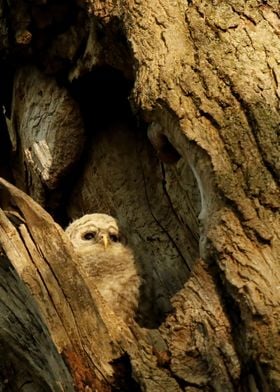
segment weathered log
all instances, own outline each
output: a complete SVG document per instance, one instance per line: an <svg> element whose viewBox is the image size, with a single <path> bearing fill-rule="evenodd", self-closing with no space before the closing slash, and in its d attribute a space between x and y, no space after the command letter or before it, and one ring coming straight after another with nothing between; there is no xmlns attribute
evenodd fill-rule
<svg viewBox="0 0 280 392"><path fill-rule="evenodd" d="M44 328L46 344L51 345L51 350L44 352L40 341L34 343L34 349L40 352L34 359L25 341L26 354L21 356L22 361L32 361L33 367L20 374L21 364L13 359L19 345L18 336L21 330L16 329L13 344L7 338L5 333L1 335L1 339L8 347L8 352L17 377L13 380L8 380L15 389L18 382L32 382L31 388L39 388L43 386L52 390L72 390L73 386L80 391L90 389L101 391L111 390L115 388L139 388L137 383L131 376L131 370L135 375L135 379L149 390L156 388L162 390L169 385L174 391L179 390L174 380L169 378L161 369L157 369L156 358L150 345L145 342L147 333L132 325L132 333L128 328L108 307L94 286L94 279L85 282L79 271L79 264L67 237L62 230L40 206L18 189L1 179L1 190L8 194L17 212L10 211L5 213L1 209L0 218L0 240L1 246L18 274L17 281L21 278L29 290L29 294L21 288L17 293L21 305L26 297L34 305L30 297L30 293L34 298L38 307L31 310L35 313L33 325L28 317L26 321L23 315L29 310L27 305L21 311L21 323L26 341L30 336L28 328L33 327L36 334L40 334L40 328ZM50 366L41 375L40 367L36 368L36 363L53 361L54 370ZM4 301L2 306L9 306L9 293L6 288L6 297L7 305ZM67 365L73 378L71 382L62 359ZM11 312L15 318L19 310L16 306ZM8 280L15 281L15 271ZM16 228L7 217L7 216L16 224ZM42 317L46 325L42 324L40 317ZM10 319L7 324L11 329Z"/></svg>
<svg viewBox="0 0 280 392"><path fill-rule="evenodd" d="M75 380L75 385L80 388L88 382L92 388L95 384L106 384L106 378L111 376L113 371L109 363L113 357L110 342L101 338L106 328L91 297L89 290L78 273L73 262L71 263L73 252L70 245L65 238L62 229L52 221L51 217L38 205L23 193L1 179L1 185L9 195L21 215L18 230L14 227L3 212L1 212L1 246L21 278L28 287L31 293L35 298L39 307L39 311L47 325L54 343L58 351L65 359ZM110 351L110 358L107 357Z"/></svg>
<svg viewBox="0 0 280 392"><path fill-rule="evenodd" d="M182 296L189 296L188 300L173 302L177 312L162 325L160 332L156 330L150 332L139 328L136 324L132 324L129 329L107 306L94 286L94 279L87 280L80 276L79 263L64 233L43 209L22 192L2 179L1 189L8 193L18 213L0 211L1 231L0 240L3 250L10 260L20 277L29 289L29 294L25 293L25 297L33 296L37 306L35 315L40 322L40 314L48 328L53 346L53 354L63 370L62 357L70 370L76 388L83 391L86 386L102 391L109 390L125 382L123 389L132 385L138 389L140 384L146 390L180 390L180 371L176 368L178 359L186 351L185 344L180 350L177 333L171 332L175 325L178 331L186 326L180 324L183 316L180 309L183 303L187 308L188 301L192 304L191 295L186 294L190 291L200 293L196 299L199 303L204 299L204 295L200 288L202 280L206 290L205 297L211 296L210 308L215 309L209 317L204 316L209 312L206 305L196 306L195 313L191 316L193 324L198 326L208 318L213 324L212 315L218 311L219 316L216 320L218 332L212 331L209 343L202 338L204 351L201 359L197 358L195 365L189 364L193 376L184 380L185 385L207 385L206 379L200 373L207 356L209 363L216 360L216 355L211 355L213 348L223 347L223 357L228 357L227 361L237 362L230 371L226 368L218 373L223 376L215 383L228 386L228 390L232 390L229 386L229 377L237 380L239 374L238 361L232 345L229 324L225 318L218 297L215 298L213 283L206 284L210 277L204 270L200 269L182 292ZM71 390L69 375L57 374L51 369L46 370L47 386L57 390L48 379L52 376L64 390ZM38 369L29 370L34 383L37 378L44 378ZM36 361L50 361L48 352L41 352ZM19 341L16 340L9 351L12 357ZM189 338L197 332L191 328ZM38 334L35 320L32 326ZM28 328L27 321L23 320L24 327ZM17 296L23 301L21 291ZM28 349L26 353L27 359L30 354ZM134 381L129 372L130 366ZM13 361L13 366L20 366ZM28 311L25 306L22 312ZM5 334L1 339L5 342ZM35 345L37 350L42 348Z"/></svg>

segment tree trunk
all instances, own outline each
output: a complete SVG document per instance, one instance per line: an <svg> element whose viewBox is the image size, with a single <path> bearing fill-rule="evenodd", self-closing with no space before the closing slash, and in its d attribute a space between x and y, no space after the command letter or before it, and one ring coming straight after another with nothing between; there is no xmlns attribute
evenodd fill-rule
<svg viewBox="0 0 280 392"><path fill-rule="evenodd" d="M278 1L224 2L170 0L142 1L0 1L0 98L3 109L0 120L0 162L1 188L0 241L1 247L0 390L49 391L280 391L279 282L280 278L279 187L279 68L280 58L279 25L280 14ZM104 212L116 217L134 253L143 282L137 315L134 322L126 324L109 307L91 281L85 278L73 249L62 229L72 220L91 212Z"/></svg>

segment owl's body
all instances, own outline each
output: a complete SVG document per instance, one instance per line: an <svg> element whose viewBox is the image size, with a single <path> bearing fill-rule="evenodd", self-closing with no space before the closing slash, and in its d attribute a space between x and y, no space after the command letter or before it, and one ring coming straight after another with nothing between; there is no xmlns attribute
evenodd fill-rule
<svg viewBox="0 0 280 392"><path fill-rule="evenodd" d="M128 247L124 245L119 230L118 226L114 218L105 214L88 214L69 225L66 231L80 259L85 276L91 278L102 296L108 303L114 311L126 321L132 318L135 314L138 305L139 295L139 289L141 280L136 267L132 251Z"/></svg>

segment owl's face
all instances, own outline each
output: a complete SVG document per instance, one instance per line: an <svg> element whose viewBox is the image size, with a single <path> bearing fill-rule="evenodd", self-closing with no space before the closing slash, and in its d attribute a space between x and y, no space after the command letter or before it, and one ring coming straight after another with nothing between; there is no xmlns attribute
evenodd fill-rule
<svg viewBox="0 0 280 392"><path fill-rule="evenodd" d="M97 214L88 214L70 224L66 230L66 232L69 236L75 248L84 249L92 247L93 245L97 246L101 246L105 249L109 248L113 245L116 245L121 242L121 238L119 230L115 219L110 216L106 214Z"/></svg>

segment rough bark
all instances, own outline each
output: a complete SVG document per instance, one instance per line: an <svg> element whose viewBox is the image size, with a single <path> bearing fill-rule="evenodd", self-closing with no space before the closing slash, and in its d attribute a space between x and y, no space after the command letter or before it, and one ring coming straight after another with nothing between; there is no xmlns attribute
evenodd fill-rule
<svg viewBox="0 0 280 392"><path fill-rule="evenodd" d="M3 209L13 210L16 205L24 222L16 230L2 212L1 217L1 246L38 304L32 311L47 324L46 342L54 341L45 355L40 342L39 354L56 360L56 373L40 374L40 368L24 369L24 381L32 372L34 384L56 390L52 380L59 378L66 386L69 375L56 349L68 364L74 385L80 391L87 386L101 390L183 390L268 390L280 390L279 279L280 236L279 231L279 69L280 57L278 1L152 1L78 1L74 2L1 2L0 23L2 81L8 73L7 64L14 64L13 95L6 85L0 99L6 111L1 120L1 136L6 150L10 152L8 169L1 160L1 174L29 194L63 224L88 212L105 212L116 216L134 252L144 280L136 323L128 328L104 304L93 284L87 285L79 271L79 263L62 231L47 214L23 194L2 180L1 184L8 192L1 202ZM0 340L13 354L16 347L4 334ZM27 275L14 253L14 248L23 257ZM43 241L46 231L51 242ZM7 281L15 279L14 271Z"/></svg>

